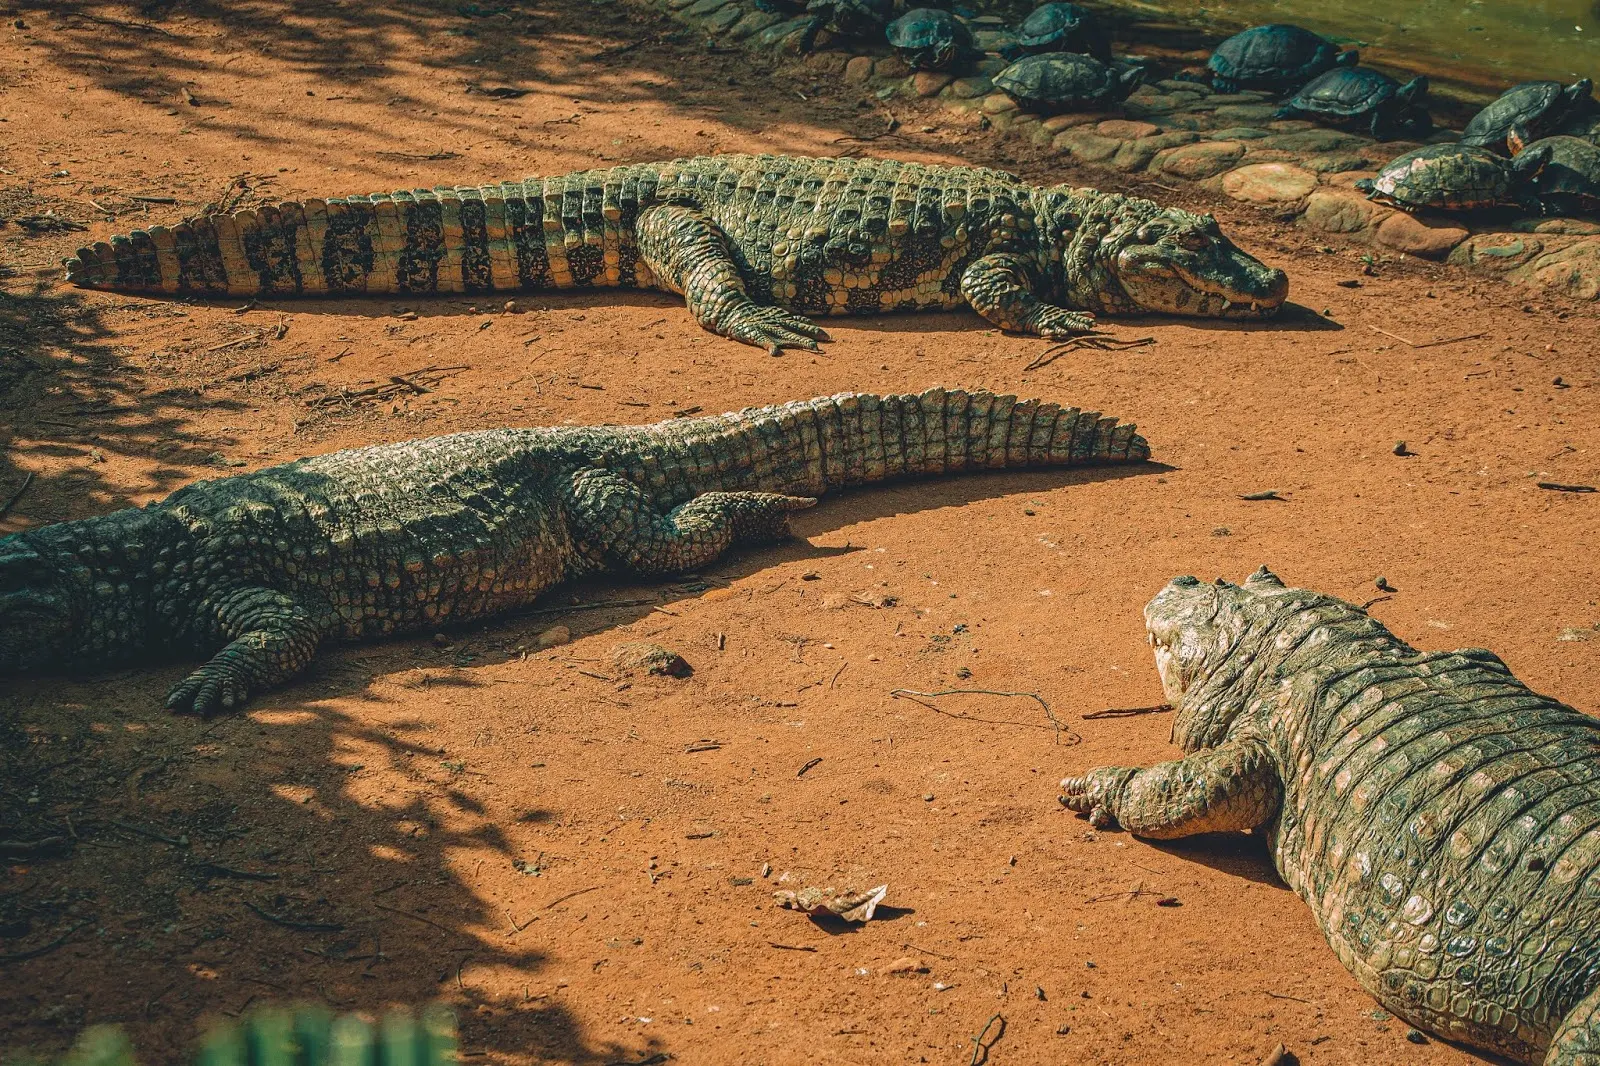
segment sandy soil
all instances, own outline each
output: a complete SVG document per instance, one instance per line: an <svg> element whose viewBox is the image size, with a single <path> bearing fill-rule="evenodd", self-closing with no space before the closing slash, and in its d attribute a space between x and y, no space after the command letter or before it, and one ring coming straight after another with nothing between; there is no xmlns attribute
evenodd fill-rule
<svg viewBox="0 0 1600 1066"><path fill-rule="evenodd" d="M1249 836L1158 846L1088 827L1056 806L1054 783L1065 771L1168 756L1165 715L1084 716L1160 703L1138 611L1172 574L1240 577L1264 561L1291 580L1364 602L1381 574L1396 590L1371 610L1420 647L1491 646L1531 685L1594 711L1600 646L1557 634L1598 624L1597 496L1541 491L1535 481L1597 483L1594 313L1427 265L1364 262L1262 216L1213 205L1238 242L1291 273L1296 310L1260 328L1159 320L1114 323L1117 336L1156 340L1130 352L1080 351L1028 372L1044 346L960 314L835 322L826 354L777 358L706 334L667 296L531 296L515 302L300 302L245 309L77 293L48 272L77 243L220 203L465 182L709 151L857 152L1010 165L1032 179L1085 180L997 152L988 135L903 112L890 138L881 102L855 98L822 61L770 71L615 4L156 3L142 9L66 4L13 8L0 27L0 215L57 213L88 233L0 230L8 295L0 299L0 499L34 476L0 525L7 532L147 501L191 480L344 446L504 424L639 422L852 389L974 385L1100 408L1139 422L1162 464L1134 471L977 477L859 492L799 517L800 539L665 585L563 588L547 612L446 636L326 651L304 680L210 723L166 715L159 704L184 665L4 686L4 838L68 837L68 851L8 860L0 902L4 954L54 948L0 970L3 1043L60 1048L84 1022L125 1022L152 1063L190 1040L204 1018L268 999L305 998L356 1008L443 998L459 1006L470 1062L967 1062L988 1019L992 1063L1258 1062L1280 1040L1307 1063L1465 1063L1475 1056L1434 1041L1418 1046L1357 987ZM819 882L887 883L893 911L858 929L828 929L771 902L783 871ZM667 644L696 667L689 680L618 678L608 650L629 638ZM1059 736L1029 697L892 698L899 688L1036 692L1062 722ZM540 652L539 633L567 624L573 643ZM531 88L515 100L466 92L470 86ZM633 605L562 613L561 604L621 600ZM885 973L909 955L928 973ZM1288 502L1240 500L1268 488Z"/></svg>

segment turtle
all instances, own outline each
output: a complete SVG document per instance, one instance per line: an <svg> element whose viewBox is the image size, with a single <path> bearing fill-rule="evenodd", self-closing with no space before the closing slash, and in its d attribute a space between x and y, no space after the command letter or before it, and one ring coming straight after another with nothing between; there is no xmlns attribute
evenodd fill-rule
<svg viewBox="0 0 1600 1066"><path fill-rule="evenodd" d="M912 69L932 71L947 70L975 51L972 34L964 22L948 11L935 8L914 8L890 23L886 31L888 43Z"/></svg>
<svg viewBox="0 0 1600 1066"><path fill-rule="evenodd" d="M1249 28L1221 42L1212 53L1206 64L1214 88L1223 93L1232 93L1244 89L1262 90L1278 94L1293 92L1317 76L1336 67L1355 66L1359 61L1359 51L1342 51L1321 36L1298 26L1287 24L1270 24Z"/></svg>
<svg viewBox="0 0 1600 1066"><path fill-rule="evenodd" d="M1060 51L1087 54L1107 65L1112 62L1110 39L1094 13L1076 4L1065 2L1050 2L1035 8L1016 28L1017 46L1023 54L1037 54Z"/></svg>
<svg viewBox="0 0 1600 1066"><path fill-rule="evenodd" d="M812 17L799 40L799 51L803 54L813 51L818 33L825 29L839 36L864 38L880 35L893 17L894 0L810 0L804 10Z"/></svg>
<svg viewBox="0 0 1600 1066"><path fill-rule="evenodd" d="M1508 138L1515 155L1509 164L1511 172L1537 202L1543 214L1581 214L1600 213L1600 148L1585 139L1562 135L1542 138L1525 145L1515 128Z"/></svg>
<svg viewBox="0 0 1600 1066"><path fill-rule="evenodd" d="M1593 108L1592 80L1584 78L1565 88L1557 81L1530 81L1513 86L1476 114L1462 132L1461 143L1485 148L1503 155L1511 155L1506 137L1514 127L1521 127L1525 142L1553 133L1568 119L1580 117Z"/></svg>
<svg viewBox="0 0 1600 1066"><path fill-rule="evenodd" d="M1112 66L1086 55L1070 52L1054 52L1026 56L1008 66L993 78L994 84L1027 110L1048 114L1100 108L1124 99L1143 81L1143 68L1129 65Z"/></svg>
<svg viewBox="0 0 1600 1066"><path fill-rule="evenodd" d="M1431 119L1421 102L1427 94L1428 84L1426 77L1419 76L1403 85L1378 71L1361 67L1335 67L1309 82L1276 112L1278 118L1310 117L1331 124L1367 129L1377 139L1384 140L1391 132L1413 137L1424 135L1432 129Z"/></svg>
<svg viewBox="0 0 1600 1066"><path fill-rule="evenodd" d="M1451 211L1475 211L1507 206L1529 207L1532 202L1519 189L1508 160L1480 147L1451 143L1428 145L1395 158L1372 179L1357 181L1354 187L1372 200L1397 207L1408 212L1424 209Z"/></svg>

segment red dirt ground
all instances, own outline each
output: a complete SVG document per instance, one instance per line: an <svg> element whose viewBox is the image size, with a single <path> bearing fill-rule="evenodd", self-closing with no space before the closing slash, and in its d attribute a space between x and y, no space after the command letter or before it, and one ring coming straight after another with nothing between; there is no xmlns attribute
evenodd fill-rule
<svg viewBox="0 0 1600 1066"><path fill-rule="evenodd" d="M63 944L0 970L3 1044L58 1049L86 1022L124 1022L150 1062L172 1061L205 1019L269 999L307 998L356 1009L444 998L459 1007L468 1061L529 1062L968 1063L986 1019L1005 1018L990 1063L1257 1062L1280 1041L1307 1063L1465 1063L1475 1056L1435 1041L1415 1046L1354 982L1249 836L1159 846L1089 829L1054 802L1062 773L1168 756L1165 715L1083 716L1160 702L1139 608L1174 573L1240 577L1264 561L1292 581L1364 602L1381 574L1398 590L1371 610L1420 647L1491 646L1532 686L1594 711L1600 642L1556 638L1598 624L1597 496L1541 491L1536 481L1599 482L1594 312L1417 263L1364 263L1260 215L1214 205L1238 242L1291 273L1296 310L1259 327L1160 320L1112 323L1116 336L1157 340L1130 352L1076 351L1030 373L1042 342L997 334L971 314L834 321L827 353L777 358L703 333L668 296L542 295L515 301L293 302L251 310L78 293L51 271L78 242L191 213L206 204L488 180L711 151L840 152L1004 164L1035 180L1091 180L1002 153L986 133L895 108L901 132L884 138L885 106L842 86L825 59L768 70L610 2L506 5L156 2L145 8L24 4L0 24L0 215L58 213L88 233L0 231L9 295L0 298L0 498L35 477L0 525L7 532L153 499L190 480L346 446L504 424L640 422L840 391L964 384L1096 407L1139 422L1163 465L1131 471L974 477L857 492L800 516L794 544L742 555L668 586L565 588L549 601L647 600L633 606L529 616L450 635L326 651L303 680L211 723L166 715L159 706L181 663L86 680L6 682L0 808L8 838L76 837L67 854L9 860L0 899L5 955ZM890 914L843 933L772 904L783 871L821 882L888 883ZM608 650L630 638L667 644L696 667L690 680L617 678ZM895 699L895 688L974 687L1039 694L1063 722L1059 739L1031 698ZM573 643L540 652L538 633L559 622ZM532 88L518 100L466 93L467 86ZM928 973L886 974L905 955ZM341 929L290 929L261 915ZM1270 488L1288 502L1241 501Z"/></svg>

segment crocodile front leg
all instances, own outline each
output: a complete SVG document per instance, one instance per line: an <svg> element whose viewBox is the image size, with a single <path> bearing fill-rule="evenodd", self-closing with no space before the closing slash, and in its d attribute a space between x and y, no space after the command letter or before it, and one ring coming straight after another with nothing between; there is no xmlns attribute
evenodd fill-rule
<svg viewBox="0 0 1600 1066"><path fill-rule="evenodd" d="M1543 1062L1543 1066L1600 1066L1600 988L1596 988L1574 1007L1561 1022L1555 1033Z"/></svg>
<svg viewBox="0 0 1600 1066"><path fill-rule="evenodd" d="M205 664L172 689L167 699L168 709L206 714L243 704L252 693L283 683L302 671L312 660L323 633L306 608L284 593L262 587L246 586L218 592L199 605L202 617L197 627L203 635L230 641Z"/></svg>
<svg viewBox="0 0 1600 1066"><path fill-rule="evenodd" d="M972 262L964 272L961 281L961 292L972 308L984 318L1005 330L1036 335L1054 340L1092 331L1095 324L1094 315L1043 303L1033 293L1038 284L1036 272L1024 257L1009 253L991 253Z"/></svg>
<svg viewBox="0 0 1600 1066"><path fill-rule="evenodd" d="M1276 814L1282 799L1282 783L1264 745L1252 739L1241 739L1176 760L1141 769L1102 766L1081 777L1067 777L1060 782L1062 805L1102 822L1107 814L1135 835L1156 839L1171 839L1208 832L1239 831L1263 825Z"/></svg>
<svg viewBox="0 0 1600 1066"><path fill-rule="evenodd" d="M728 250L726 238L710 219L694 208L671 204L653 206L641 213L634 228L641 257L665 287L684 296L691 313L704 328L723 336L766 349L773 356L785 347L819 351L818 339L827 340L826 332L806 319L777 307L758 304L749 297L742 277Z"/></svg>
<svg viewBox="0 0 1600 1066"><path fill-rule="evenodd" d="M816 499L757 492L713 492L702 494L664 515L654 508L644 490L608 470L585 469L572 476L567 503L572 534L583 554L603 568L649 575L679 572L710 564L736 543L769 543L789 537L789 513L815 505Z"/></svg>

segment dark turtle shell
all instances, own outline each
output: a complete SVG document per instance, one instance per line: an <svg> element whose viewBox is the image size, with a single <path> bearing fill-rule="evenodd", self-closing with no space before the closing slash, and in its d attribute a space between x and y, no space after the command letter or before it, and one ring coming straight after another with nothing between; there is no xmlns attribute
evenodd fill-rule
<svg viewBox="0 0 1600 1066"><path fill-rule="evenodd" d="M1360 59L1357 51L1340 52L1335 45L1316 34L1297 26L1285 24L1272 24L1247 29L1221 42L1206 62L1214 87L1223 92L1253 89L1280 93L1298 89L1312 79L1336 66L1354 66Z"/></svg>
<svg viewBox="0 0 1600 1066"><path fill-rule="evenodd" d="M908 65L917 70L946 70L974 49L972 34L965 23L948 11L931 8L915 8L890 23L886 32L888 42Z"/></svg>
<svg viewBox="0 0 1600 1066"><path fill-rule="evenodd" d="M1510 163L1510 169L1530 195L1536 198L1545 214L1586 213L1600 212L1600 147L1586 140L1571 136L1553 136L1534 141L1521 149Z"/></svg>
<svg viewBox="0 0 1600 1066"><path fill-rule="evenodd" d="M1357 182L1356 187L1371 199L1407 210L1430 209L1464 211L1487 209L1517 203L1510 162L1486 149L1458 144L1438 144L1426 146L1393 159L1374 179Z"/></svg>
<svg viewBox="0 0 1600 1066"><path fill-rule="evenodd" d="M1336 124L1367 127L1380 140L1393 131L1418 136L1431 129L1432 123L1421 103L1427 92L1428 84L1426 77L1418 77L1403 85L1374 69L1359 67L1337 67L1312 80L1278 111L1279 117L1307 116Z"/></svg>
<svg viewBox="0 0 1600 1066"><path fill-rule="evenodd" d="M818 32L825 28L842 37L872 37L881 34L893 15L894 0L809 0L805 10L813 19L800 42L800 51L804 53L812 50Z"/></svg>
<svg viewBox="0 0 1600 1066"><path fill-rule="evenodd" d="M1046 113L1102 107L1123 100L1142 81L1143 71L1136 67L1120 69L1105 64L1089 56L1070 52L1053 52L1027 56L1008 66L993 78L994 84L1027 109Z"/></svg>
<svg viewBox="0 0 1600 1066"><path fill-rule="evenodd" d="M1112 59L1110 40L1094 13L1073 3L1053 2L1036 7L1018 26L1016 32L1019 47L1029 54L1063 51L1087 54L1109 65Z"/></svg>
<svg viewBox="0 0 1600 1066"><path fill-rule="evenodd" d="M1525 142L1553 132L1569 117L1582 114L1592 106L1592 80L1585 78L1566 88L1556 81L1532 81L1513 86L1476 114L1462 132L1461 142L1510 155L1507 139L1513 128L1521 128Z"/></svg>

